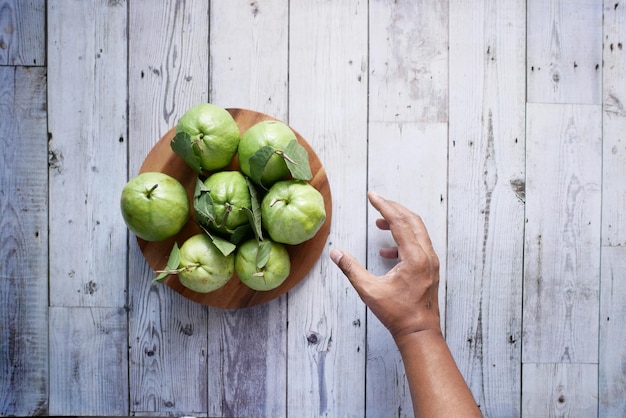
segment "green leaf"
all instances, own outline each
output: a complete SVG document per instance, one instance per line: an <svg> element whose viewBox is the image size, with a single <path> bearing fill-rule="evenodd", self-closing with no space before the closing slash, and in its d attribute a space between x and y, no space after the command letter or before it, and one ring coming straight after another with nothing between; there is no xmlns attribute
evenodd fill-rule
<svg viewBox="0 0 626 418"><path fill-rule="evenodd" d="M211 238L213 243L220 251L224 256L227 256L232 253L236 249L236 245L225 239L218 236L212 235L210 235Z"/></svg>
<svg viewBox="0 0 626 418"><path fill-rule="evenodd" d="M200 225L207 228L215 222L215 211L212 198L209 192L209 190L198 177L196 184L194 195L194 211L196 219Z"/></svg>
<svg viewBox="0 0 626 418"><path fill-rule="evenodd" d="M232 243L236 245L240 243L248 237L252 228L250 224L244 224L232 230L229 240Z"/></svg>
<svg viewBox="0 0 626 418"><path fill-rule="evenodd" d="M192 140L191 136L185 132L177 132L170 144L173 151L178 155L197 173L201 173L201 160L198 147Z"/></svg>
<svg viewBox="0 0 626 418"><path fill-rule="evenodd" d="M274 154L275 150L272 146L263 146L258 150L249 158L250 174L251 179L257 184L261 184L261 179L266 166L271 156Z"/></svg>
<svg viewBox="0 0 626 418"><path fill-rule="evenodd" d="M262 229L261 210L257 190L254 184L250 179L246 178L247 183L251 198L251 209L244 208L248 217L250 223L253 229L256 239L260 241L263 239Z"/></svg>
<svg viewBox="0 0 626 418"><path fill-rule="evenodd" d="M285 148L283 157L288 168L293 178L299 180L309 180L312 178L312 174L309 163L309 158L308 153L304 147L299 144L297 140L292 140Z"/></svg>
<svg viewBox="0 0 626 418"><path fill-rule="evenodd" d="M180 253L179 248L177 243L175 243L170 253L167 264L164 270L158 271L159 275L152 282L159 282L163 280L167 277L172 274L176 274L179 270L180 258Z"/></svg>
<svg viewBox="0 0 626 418"><path fill-rule="evenodd" d="M269 259L271 250L271 243L268 241L262 241L258 243L258 248L256 260L256 264L257 270L262 270L266 265Z"/></svg>
<svg viewBox="0 0 626 418"><path fill-rule="evenodd" d="M204 232L210 239L212 242L225 257L232 253L236 249L236 245L232 243L225 239L213 234L204 226L200 225L201 228Z"/></svg>

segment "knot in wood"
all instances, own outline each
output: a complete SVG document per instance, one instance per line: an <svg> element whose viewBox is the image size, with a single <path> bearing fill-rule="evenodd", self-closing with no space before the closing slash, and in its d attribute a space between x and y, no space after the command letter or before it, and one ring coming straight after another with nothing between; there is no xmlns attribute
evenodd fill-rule
<svg viewBox="0 0 626 418"><path fill-rule="evenodd" d="M309 344L314 345L318 344L320 341L319 335L317 333L313 332L312 332L307 336L307 340Z"/></svg>

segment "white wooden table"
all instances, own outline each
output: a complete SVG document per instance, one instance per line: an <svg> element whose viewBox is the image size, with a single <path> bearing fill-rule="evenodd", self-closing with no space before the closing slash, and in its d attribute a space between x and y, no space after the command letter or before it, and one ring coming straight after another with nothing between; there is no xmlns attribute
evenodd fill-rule
<svg viewBox="0 0 626 418"><path fill-rule="evenodd" d="M392 340L327 256L332 246L349 250L378 275L390 268L376 253L391 237L372 226L377 215L365 202L369 188L410 207L424 217L442 262L441 307L447 341L486 417L623 417L626 410L626 115L626 4L612 0L475 0L248 0L178 1L100 0L0 0L0 415L166 415L278 417L412 416L412 409L402 364ZM286 295L261 306L240 310L209 308L183 298L166 286L152 283L153 274L119 215L119 194L125 182L137 172L147 152L188 107L203 101L261 111L288 122L312 144L327 170L333 196L333 221L327 248L307 278Z"/></svg>

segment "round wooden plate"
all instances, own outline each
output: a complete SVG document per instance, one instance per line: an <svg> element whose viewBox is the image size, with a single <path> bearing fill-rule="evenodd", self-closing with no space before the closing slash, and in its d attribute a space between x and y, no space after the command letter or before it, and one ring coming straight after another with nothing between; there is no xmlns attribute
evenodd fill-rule
<svg viewBox="0 0 626 418"><path fill-rule="evenodd" d="M305 139L294 130L299 143L308 150L310 166L313 176L309 183L323 195L325 201L326 219L318 233L311 239L299 245L293 246L286 246L290 255L291 263L290 275L280 287L269 291L255 291L243 284L235 274L225 286L213 292L207 293L197 293L183 286L176 275L169 276L164 280L167 285L185 297L204 305L222 308L238 308L249 307L267 302L287 292L303 279L314 266L322 252L329 234L332 215L332 205L330 187L325 171L317 155ZM155 145L148 154L141 167L139 172L163 172L179 180L186 189L192 203L197 175L171 148L170 143L175 134L175 127L167 132ZM180 247L189 236L203 232L194 220L192 208L191 218L179 234L167 240L158 242L150 242L137 238L141 251L153 271L163 270L166 266L170 251L176 241ZM277 120L271 116L247 109L227 109L235 119L242 134L253 125L264 120ZM239 169L236 157L227 170Z"/></svg>

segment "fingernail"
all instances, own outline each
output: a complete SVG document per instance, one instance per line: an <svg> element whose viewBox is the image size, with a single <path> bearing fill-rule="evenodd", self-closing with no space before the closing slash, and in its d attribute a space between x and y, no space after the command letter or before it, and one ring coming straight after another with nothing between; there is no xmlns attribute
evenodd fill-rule
<svg viewBox="0 0 626 418"><path fill-rule="evenodd" d="M343 256L343 253L340 251L336 249L332 249L334 250L331 250L330 255L331 260L336 264L339 264L340 261Z"/></svg>

